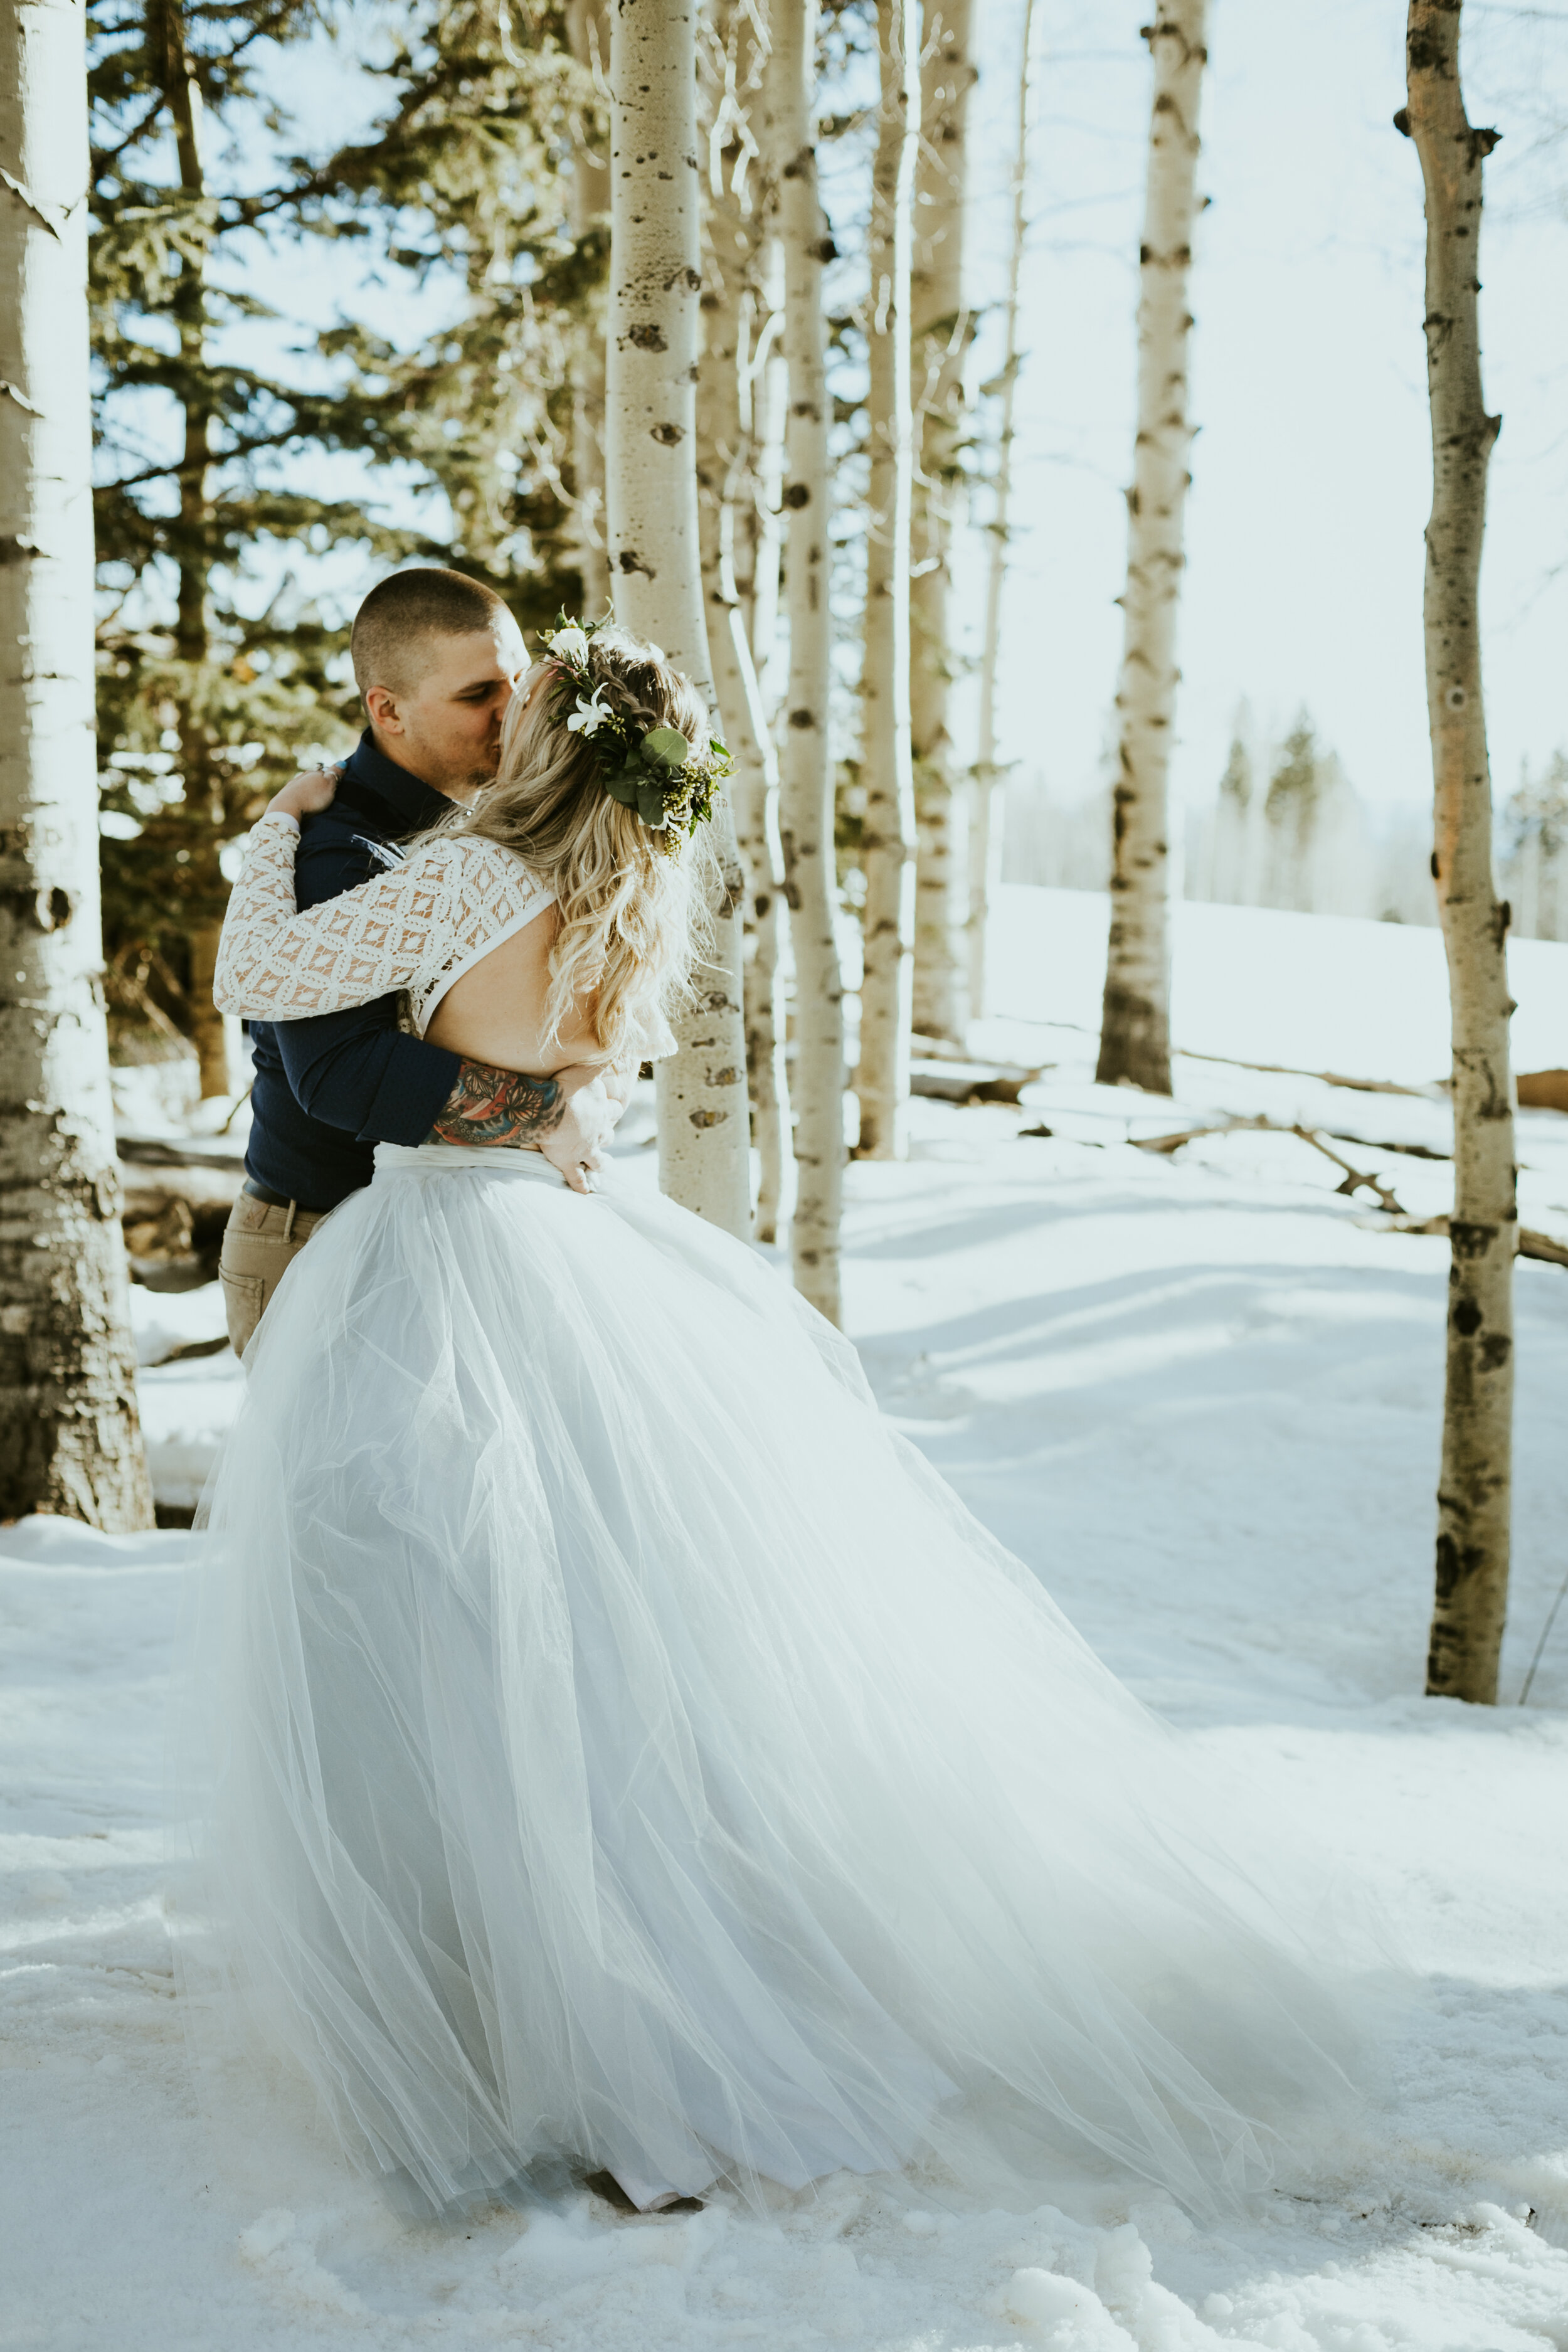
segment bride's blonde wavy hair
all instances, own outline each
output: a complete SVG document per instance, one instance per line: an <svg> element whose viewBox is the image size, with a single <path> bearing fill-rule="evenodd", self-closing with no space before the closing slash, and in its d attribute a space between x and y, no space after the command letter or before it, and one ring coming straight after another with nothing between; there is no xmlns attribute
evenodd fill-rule
<svg viewBox="0 0 1568 2352"><path fill-rule="evenodd" d="M690 999L689 969L703 952L707 935L706 893L692 887L713 852L694 835L670 852L634 810L616 802L603 785L601 765L587 738L564 725L577 695L563 693L567 674L546 655L521 679L503 726L497 777L439 831L472 835L513 852L554 892L561 924L551 955L545 1043L553 1042L569 1013L584 1009L606 1055L616 1061L647 1019ZM710 742L709 716L697 688L651 645L608 625L588 639L591 681L644 730L676 728L700 758Z"/></svg>

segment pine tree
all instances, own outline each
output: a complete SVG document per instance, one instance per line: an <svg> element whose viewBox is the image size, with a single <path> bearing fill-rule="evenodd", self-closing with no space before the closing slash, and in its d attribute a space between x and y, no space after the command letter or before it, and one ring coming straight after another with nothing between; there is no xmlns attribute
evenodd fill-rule
<svg viewBox="0 0 1568 2352"><path fill-rule="evenodd" d="M302 38L317 20L308 0L247 0L237 6L94 3L92 66L95 346L104 485L97 499L100 574L108 604L100 630L100 741L111 837L105 845L106 931L120 961L153 958L203 1053L205 1090L229 1084L205 978L226 895L221 856L284 774L319 747L346 748L358 726L342 620L294 590L291 568L326 544L355 543L384 563L419 555L485 576L532 626L579 596L571 468L571 373L605 270L603 231L573 236L565 169L572 112L591 85L566 51L552 14L521 52L493 8L428 0L382 70L392 102L365 137L319 161L289 155L256 80L262 45ZM447 281L457 316L412 350L354 317L312 343L335 367L328 390L227 359L226 329L270 317L244 283L249 238L338 240L395 282ZM451 526L444 535L388 524L378 509L374 467L396 460L445 495ZM271 173L237 186L211 165L220 131L268 123ZM359 494L331 499L293 486L299 458L307 453L347 454L374 469Z"/></svg>

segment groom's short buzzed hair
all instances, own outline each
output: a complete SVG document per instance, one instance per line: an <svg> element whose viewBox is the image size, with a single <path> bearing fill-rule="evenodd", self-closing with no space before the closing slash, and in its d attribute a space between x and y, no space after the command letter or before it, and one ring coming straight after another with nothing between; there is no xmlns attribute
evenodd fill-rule
<svg viewBox="0 0 1568 2352"><path fill-rule="evenodd" d="M432 637L467 635L491 629L507 608L502 599L485 584L450 569L422 566L391 574L369 593L358 609L352 634L351 658L361 696L376 685L395 693L409 691L426 666Z"/></svg>

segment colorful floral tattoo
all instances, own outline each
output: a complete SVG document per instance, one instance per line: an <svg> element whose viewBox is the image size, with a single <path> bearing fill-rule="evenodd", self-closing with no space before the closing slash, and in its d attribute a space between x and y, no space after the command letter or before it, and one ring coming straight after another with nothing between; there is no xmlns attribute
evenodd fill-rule
<svg viewBox="0 0 1568 2352"><path fill-rule="evenodd" d="M563 1114L564 1098L557 1080L550 1077L536 1077L463 1059L458 1082L426 1141L521 1148L536 1145L554 1131Z"/></svg>

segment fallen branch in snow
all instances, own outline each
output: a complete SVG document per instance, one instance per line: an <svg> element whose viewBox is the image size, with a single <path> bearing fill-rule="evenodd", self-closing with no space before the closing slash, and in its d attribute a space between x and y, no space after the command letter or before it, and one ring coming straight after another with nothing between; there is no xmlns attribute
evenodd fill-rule
<svg viewBox="0 0 1568 2352"><path fill-rule="evenodd" d="M1169 1156L1183 1146L1201 1138L1243 1131L1257 1131L1293 1135L1323 1155L1342 1171L1343 1180L1335 1192L1348 1196L1363 1188L1373 1193L1386 1213L1395 1217L1406 1214L1394 1193L1375 1175L1357 1170L1331 1148L1317 1132L1299 1124L1276 1121L1264 1115L1232 1119L1153 1138L1127 1138L1133 1148ZM1335 1139L1360 1140L1353 1137Z"/></svg>
<svg viewBox="0 0 1568 2352"><path fill-rule="evenodd" d="M1521 1227L1518 1232L1517 1253L1519 1256L1568 1267L1568 1245L1541 1232ZM1447 1238L1450 1234L1450 1221L1448 1215L1440 1214L1423 1221L1406 1216L1396 1217L1387 1230Z"/></svg>
<svg viewBox="0 0 1568 2352"><path fill-rule="evenodd" d="M964 1106L988 1103L1018 1104L1023 1088L1037 1080L1046 1066L1031 1068L989 1065L961 1064L952 1067L926 1068L912 1066L910 1084L911 1094Z"/></svg>
<svg viewBox="0 0 1568 2352"><path fill-rule="evenodd" d="M1387 1080L1360 1077L1327 1071L1317 1071L1288 1066L1263 1064L1177 1047L1174 1051L1179 1058L1188 1058L1272 1075L1291 1075L1359 1092L1391 1094L1431 1100L1448 1092L1447 1086L1440 1081L1429 1087L1415 1087Z"/></svg>
<svg viewBox="0 0 1568 2352"><path fill-rule="evenodd" d="M1376 1152L1394 1152L1431 1161L1451 1162L1453 1153L1419 1143L1373 1139L1339 1130L1326 1130L1334 1140L1353 1142Z"/></svg>

